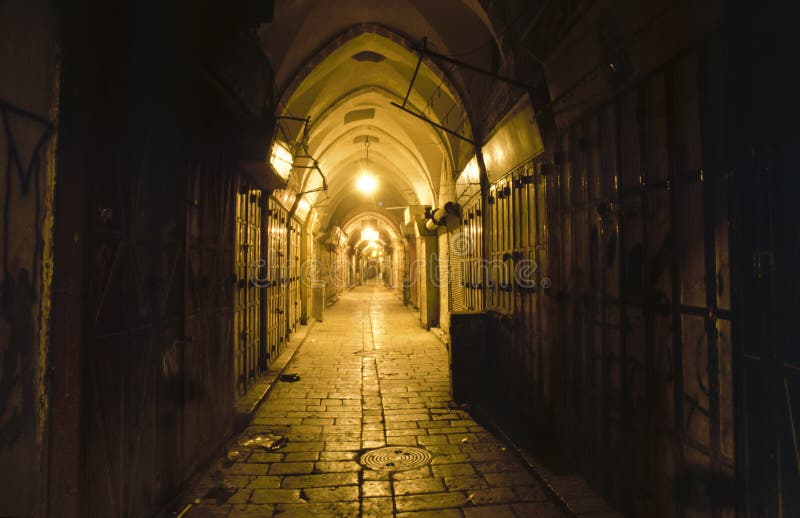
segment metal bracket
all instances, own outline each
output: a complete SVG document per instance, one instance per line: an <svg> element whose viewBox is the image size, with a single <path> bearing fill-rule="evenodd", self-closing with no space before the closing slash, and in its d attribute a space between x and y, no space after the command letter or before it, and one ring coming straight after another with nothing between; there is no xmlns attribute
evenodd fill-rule
<svg viewBox="0 0 800 518"><path fill-rule="evenodd" d="M422 51L418 49L418 61L411 79L410 83L403 101L402 108L405 108L420 68L422 61ZM427 38L423 37L421 44L420 49L425 49L427 42Z"/></svg>
<svg viewBox="0 0 800 518"><path fill-rule="evenodd" d="M396 102L392 101L390 104L419 119L445 132L454 136L475 146L479 146L479 144L470 138L462 135L433 121L422 115L416 113L406 108L402 105L397 104Z"/></svg>
<svg viewBox="0 0 800 518"><path fill-rule="evenodd" d="M426 48L425 43L423 39L423 44L415 49L420 53L447 62L474 72L483 75L490 77L499 81L507 83L529 91L534 89L533 85L491 72L465 62L437 53Z"/></svg>
<svg viewBox="0 0 800 518"><path fill-rule="evenodd" d="M475 146L479 146L475 141L429 119L423 115L414 112L406 108L407 103L420 69L423 58L423 53L439 56L427 50L427 38L423 38L420 44L416 49L419 57L413 74L410 81L406 94L401 105L393 101L390 104L449 134L467 142Z"/></svg>

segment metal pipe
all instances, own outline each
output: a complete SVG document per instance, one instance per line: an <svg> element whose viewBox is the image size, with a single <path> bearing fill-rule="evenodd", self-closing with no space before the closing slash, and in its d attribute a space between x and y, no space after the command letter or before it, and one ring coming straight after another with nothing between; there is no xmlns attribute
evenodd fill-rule
<svg viewBox="0 0 800 518"><path fill-rule="evenodd" d="M680 200L678 190L678 181L679 173L685 166L685 160L678 150L677 144L680 136L676 114L676 66L670 65L664 73L664 111L666 119L666 135L668 183L670 214L670 229L673 251L670 255L671 294L672 358L674 368L673 393L675 441L678 446L672 450L675 466L682 467L685 459L684 446L684 384L683 351L683 330L681 302L683 293L681 260L677 248L681 242L680 213ZM675 503L675 518L685 517L684 503L679 499Z"/></svg>
<svg viewBox="0 0 800 518"><path fill-rule="evenodd" d="M788 379L784 376L784 382L785 398L787 406L787 410L793 443L796 463L798 474L800 476L800 446L798 446L797 432L792 407L791 397L788 383Z"/></svg>
<svg viewBox="0 0 800 518"><path fill-rule="evenodd" d="M292 116L280 115L282 116L276 116L277 119L284 119L302 122L307 122L309 118L305 118Z"/></svg>
<svg viewBox="0 0 800 518"><path fill-rule="evenodd" d="M703 217L702 225L703 237L705 296L707 311L705 322L707 359L706 372L708 383L709 438L711 471L718 481L722 476L722 445L720 416L721 416L720 372L719 361L720 356L719 335L717 327L717 266L716 221L717 209L716 194L713 183L719 181L719 175L712 173L705 175L701 174L701 193ZM714 145L717 141L715 137L714 119L715 113L711 110L712 84L714 71L710 66L710 46L706 46L698 52L696 81L699 104L699 118L700 140L702 144L701 159L704 167L715 162ZM717 498L711 500L711 517L716 518L722 516L721 503Z"/></svg>

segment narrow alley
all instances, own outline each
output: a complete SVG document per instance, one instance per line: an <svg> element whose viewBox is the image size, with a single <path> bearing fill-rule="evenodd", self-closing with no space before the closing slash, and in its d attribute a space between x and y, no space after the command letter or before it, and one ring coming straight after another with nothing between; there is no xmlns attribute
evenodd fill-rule
<svg viewBox="0 0 800 518"><path fill-rule="evenodd" d="M392 291L379 287L361 287L347 293L312 330L284 372L299 374L298 382L278 382L241 438L265 432L287 437L289 443L274 452L248 451L231 462L221 458L191 494L187 517L248 516L360 516L465 516L469 517L490 516L547 517L564 516L548 498L537 480L505 445L451 402L447 350L434 335L420 328L415 313L404 307ZM431 455L430 463L412 456L418 467L399 470L403 466L366 468L358 461L364 452L387 446L422 448Z"/></svg>
<svg viewBox="0 0 800 518"><path fill-rule="evenodd" d="M0 518L179 518L275 516L666 518L779 518L800 516L800 209L797 167L800 73L794 1L765 0L125 0L0 0L0 449Z"/></svg>

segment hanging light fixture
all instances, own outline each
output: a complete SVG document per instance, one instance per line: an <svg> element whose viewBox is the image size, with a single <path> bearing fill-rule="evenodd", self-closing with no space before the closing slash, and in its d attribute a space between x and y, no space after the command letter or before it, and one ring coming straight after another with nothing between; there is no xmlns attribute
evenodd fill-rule
<svg viewBox="0 0 800 518"><path fill-rule="evenodd" d="M366 158L365 163L365 167L360 174L356 181L356 188L364 194L369 195L373 194L377 188L377 179L369 172L369 147L370 145L369 138L365 138L364 142L365 146L365 154Z"/></svg>
<svg viewBox="0 0 800 518"><path fill-rule="evenodd" d="M378 230L378 222L376 218L366 218L361 221L361 240L367 242L376 242L380 239L380 235Z"/></svg>
<svg viewBox="0 0 800 518"><path fill-rule="evenodd" d="M370 228L364 228L361 233L361 240L366 241L377 241L380 237L379 233L377 230Z"/></svg>

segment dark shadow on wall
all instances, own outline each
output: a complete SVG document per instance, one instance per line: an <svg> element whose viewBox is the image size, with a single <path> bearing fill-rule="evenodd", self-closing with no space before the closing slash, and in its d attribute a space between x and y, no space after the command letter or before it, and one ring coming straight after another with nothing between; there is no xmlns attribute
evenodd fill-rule
<svg viewBox="0 0 800 518"><path fill-rule="evenodd" d="M35 300L35 294L27 269L21 268L16 279L12 277L4 280L2 291L2 313L8 328L7 346L3 354L2 375L0 382L0 435L0 448L12 448L25 431L27 435L32 435L34 428L33 385L34 371L32 362L35 331L32 310Z"/></svg>

